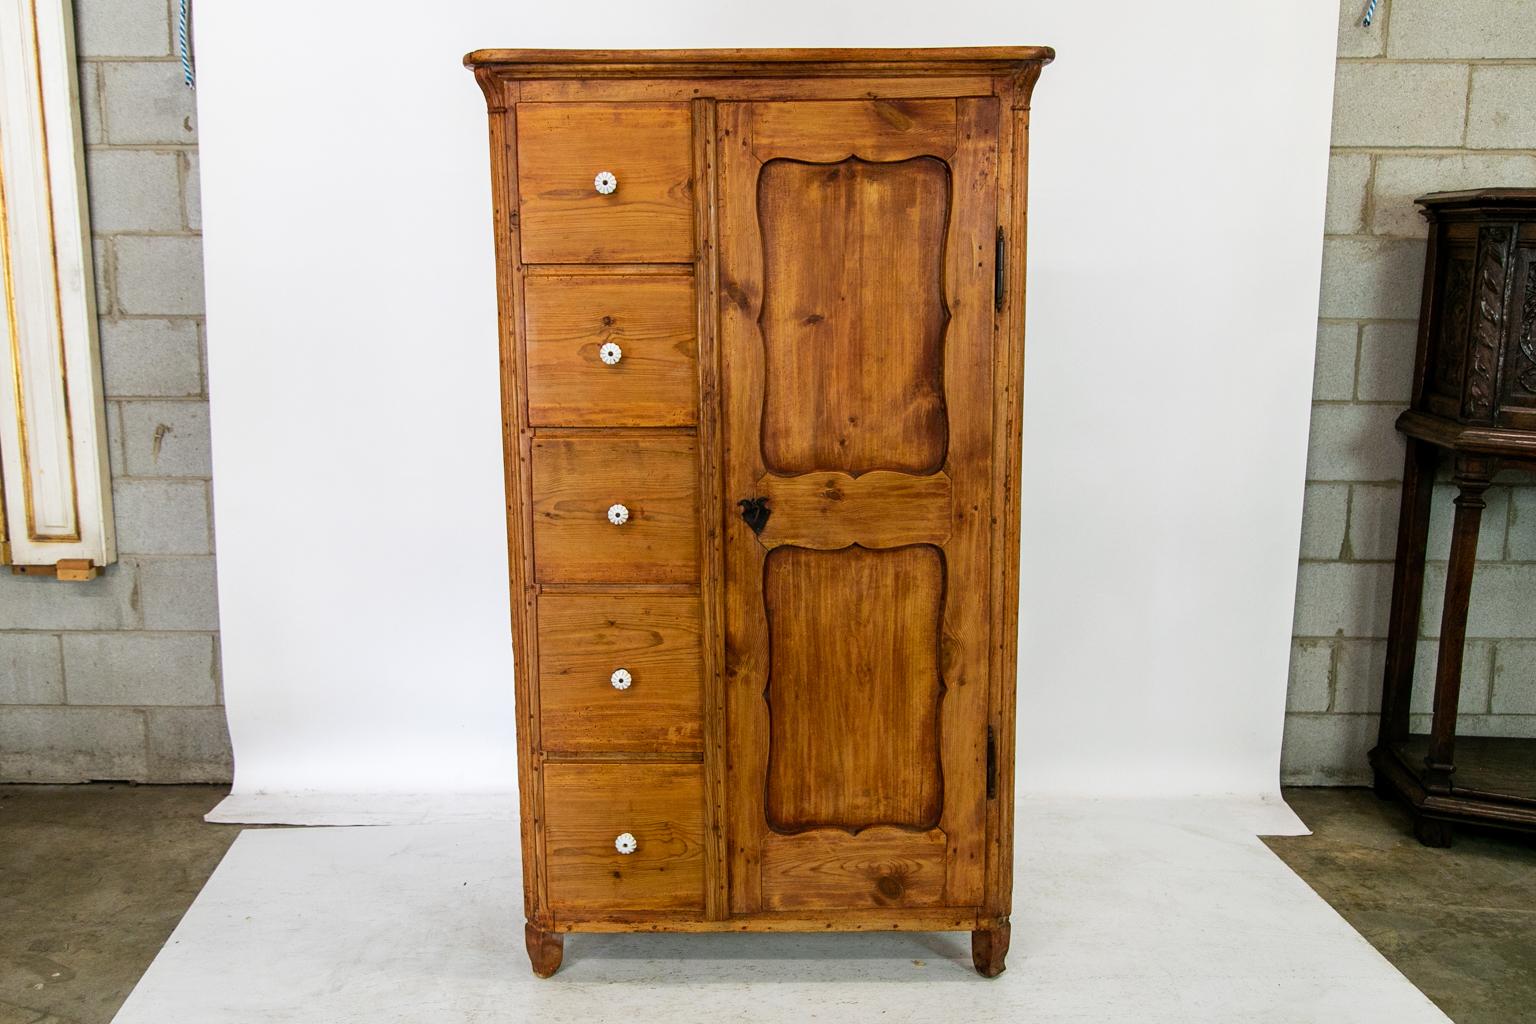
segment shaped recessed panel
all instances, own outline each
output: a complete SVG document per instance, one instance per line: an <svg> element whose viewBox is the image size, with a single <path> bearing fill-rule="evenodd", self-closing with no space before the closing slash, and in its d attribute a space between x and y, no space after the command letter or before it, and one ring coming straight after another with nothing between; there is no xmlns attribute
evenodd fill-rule
<svg viewBox="0 0 1536 1024"><path fill-rule="evenodd" d="M763 166L758 184L758 207L763 247L763 300L759 324L764 346L763 458L768 470L785 475L835 469L855 475L878 469L930 474L942 467L948 443L942 376L944 331L949 318L944 297L944 240L950 212L949 166L934 157L920 157L897 162L871 163L853 157L831 165L775 158Z"/></svg>
<svg viewBox="0 0 1536 1024"><path fill-rule="evenodd" d="M881 824L928 830L938 823L943 805L939 713L943 692L939 649L945 570L942 552L929 544L879 550L851 547L830 552L783 546L766 556L764 597L769 629L770 667L765 698L769 707L769 750L766 790L766 820L775 831L791 833L819 827L836 827L856 831Z"/></svg>

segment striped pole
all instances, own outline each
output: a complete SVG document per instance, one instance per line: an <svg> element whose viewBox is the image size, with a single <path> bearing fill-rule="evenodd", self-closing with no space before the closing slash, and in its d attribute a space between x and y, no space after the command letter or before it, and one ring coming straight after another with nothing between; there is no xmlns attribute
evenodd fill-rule
<svg viewBox="0 0 1536 1024"><path fill-rule="evenodd" d="M189 0L179 0L179 13L177 30L178 36L180 58L185 84L190 89L194 86L194 76L188 40Z"/></svg>
<svg viewBox="0 0 1536 1024"><path fill-rule="evenodd" d="M1362 27L1368 27L1372 24L1379 0L1369 0L1368 6L1365 13L1362 23ZM185 7L185 0L183 0L184 5Z"/></svg>

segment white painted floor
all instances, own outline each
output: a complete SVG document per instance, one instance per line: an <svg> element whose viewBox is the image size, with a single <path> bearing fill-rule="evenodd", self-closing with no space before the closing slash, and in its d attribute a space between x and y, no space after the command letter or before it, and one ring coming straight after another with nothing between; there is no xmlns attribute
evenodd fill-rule
<svg viewBox="0 0 1536 1024"><path fill-rule="evenodd" d="M241 835L116 1019L116 1024L487 1024L504 1022L657 1024L790 1021L887 1022L1066 1022L1344 1024L1446 1022L1444 1016L1256 839L1253 833L1297 830L1287 809L1215 801L1022 803L1012 949L1005 975L989 982L971 971L968 934L655 936L570 936L562 972L545 982L531 976L524 953L515 830L504 822L247 831Z"/></svg>

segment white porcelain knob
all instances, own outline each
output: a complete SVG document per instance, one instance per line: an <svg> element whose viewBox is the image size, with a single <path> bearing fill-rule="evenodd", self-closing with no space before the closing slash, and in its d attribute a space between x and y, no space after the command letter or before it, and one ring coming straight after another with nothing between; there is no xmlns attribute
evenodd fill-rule
<svg viewBox="0 0 1536 1024"><path fill-rule="evenodd" d="M617 179L610 171L601 171L594 177L594 188L600 194L607 195L613 193L617 187Z"/></svg>
<svg viewBox="0 0 1536 1024"><path fill-rule="evenodd" d="M633 681L630 672L624 668L618 668L610 676L610 682L613 688L621 691L626 690L631 687Z"/></svg>
<svg viewBox="0 0 1536 1024"><path fill-rule="evenodd" d="M614 846L618 853L625 855L631 854L635 852L637 848L637 840L631 833L625 832L617 836L614 841Z"/></svg>
<svg viewBox="0 0 1536 1024"><path fill-rule="evenodd" d="M607 342L602 345L599 350L599 355L602 362L607 365L612 366L619 363L623 355L621 347L615 343L611 342Z"/></svg>
<svg viewBox="0 0 1536 1024"><path fill-rule="evenodd" d="M630 514L626 506L620 503L614 503L607 510L607 517L609 522L615 525L623 525L628 521Z"/></svg>

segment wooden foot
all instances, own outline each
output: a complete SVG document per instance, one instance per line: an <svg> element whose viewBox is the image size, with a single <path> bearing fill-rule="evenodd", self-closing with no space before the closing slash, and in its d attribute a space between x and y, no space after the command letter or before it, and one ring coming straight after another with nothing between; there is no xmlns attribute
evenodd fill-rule
<svg viewBox="0 0 1536 1024"><path fill-rule="evenodd" d="M1446 848L1452 846L1453 836L1453 827L1450 822L1421 815L1415 817L1413 828L1415 836L1425 847Z"/></svg>
<svg viewBox="0 0 1536 1024"><path fill-rule="evenodd" d="M1009 948L1010 936L1010 925L1004 924L997 928L976 930L972 932L972 952L975 969L984 977L995 978L1005 970L1005 959Z"/></svg>
<svg viewBox="0 0 1536 1024"><path fill-rule="evenodd" d="M1373 772L1373 790L1376 796L1383 800L1392 800L1396 798L1397 794L1395 787L1380 770Z"/></svg>
<svg viewBox="0 0 1536 1024"><path fill-rule="evenodd" d="M541 978L550 978L561 966L563 955L563 933L544 931L530 923L525 925L525 943L534 974Z"/></svg>

